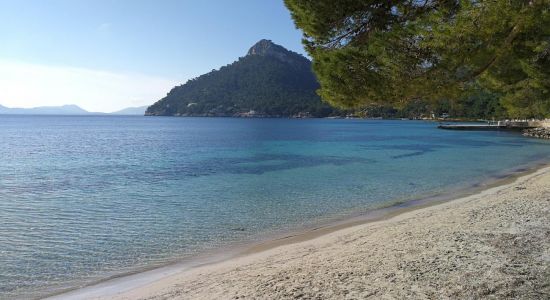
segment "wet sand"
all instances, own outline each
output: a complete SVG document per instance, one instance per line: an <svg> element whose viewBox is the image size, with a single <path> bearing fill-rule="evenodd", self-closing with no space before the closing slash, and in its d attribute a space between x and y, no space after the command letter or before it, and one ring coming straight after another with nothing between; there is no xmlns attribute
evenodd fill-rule
<svg viewBox="0 0 550 300"><path fill-rule="evenodd" d="M378 221L347 223L255 246L237 257L189 269L177 266L141 274L141 277L120 278L118 283L78 290L59 297L70 299L290 299L436 298L499 298L550 299L550 167L545 167L507 183L452 201L392 213Z"/></svg>

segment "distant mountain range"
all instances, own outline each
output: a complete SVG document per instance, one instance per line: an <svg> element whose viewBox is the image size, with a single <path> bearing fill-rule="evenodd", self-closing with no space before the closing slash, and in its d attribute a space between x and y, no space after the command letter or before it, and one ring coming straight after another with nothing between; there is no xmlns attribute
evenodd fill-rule
<svg viewBox="0 0 550 300"><path fill-rule="evenodd" d="M218 116L251 117L324 117L341 113L322 101L316 93L319 85L312 71L310 60L299 54L288 50L281 46L264 39L253 45L245 56L228 65L188 81L184 84L173 88L166 96L147 109L146 115L161 116Z"/></svg>
<svg viewBox="0 0 550 300"><path fill-rule="evenodd" d="M89 112L83 109L76 105L51 106L47 106L31 108L10 108L0 105L0 114L6 114L29 115L105 115L106 113L93 112ZM144 115L147 106L140 107L136 107L126 108L112 113L108 113L110 115Z"/></svg>
<svg viewBox="0 0 550 300"><path fill-rule="evenodd" d="M114 112L113 112L109 114L118 115L139 115L143 116L148 106L142 106L138 107L131 107L127 108Z"/></svg>
<svg viewBox="0 0 550 300"><path fill-rule="evenodd" d="M11 108L5 107L0 105L0 114L51 114L74 115L78 115L89 114L89 112L83 109L76 105L51 106L47 106L31 108Z"/></svg>

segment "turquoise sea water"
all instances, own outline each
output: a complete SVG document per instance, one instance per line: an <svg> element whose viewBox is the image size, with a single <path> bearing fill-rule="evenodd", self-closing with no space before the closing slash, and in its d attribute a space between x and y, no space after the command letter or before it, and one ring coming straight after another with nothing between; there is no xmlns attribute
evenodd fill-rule
<svg viewBox="0 0 550 300"><path fill-rule="evenodd" d="M0 116L0 299L37 297L152 266L187 258L207 250L257 239L268 234L290 230L408 200L466 187L548 159L550 152L550 142L525 138L516 133L443 131L436 129L436 123L413 121L323 120L128 117L100 116Z"/></svg>

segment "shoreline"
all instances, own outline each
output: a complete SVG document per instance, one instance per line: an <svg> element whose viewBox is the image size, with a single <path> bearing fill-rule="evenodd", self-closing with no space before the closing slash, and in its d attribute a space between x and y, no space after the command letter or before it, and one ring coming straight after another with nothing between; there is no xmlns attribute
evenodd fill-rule
<svg viewBox="0 0 550 300"><path fill-rule="evenodd" d="M508 188L518 181L528 181L538 175L550 173L550 165L546 162L538 161L526 167L519 167L508 171L505 176L496 176L473 186L438 195L396 203L390 206L376 209L363 213L322 223L288 232L269 235L262 239L251 242L232 245L228 251L219 250L197 255L189 260L173 263L166 265L106 279L97 283L79 288L63 291L54 295L50 295L45 299L108 299L119 297L124 294L167 281L172 277L190 275L204 269L210 269L248 259L268 254L280 248L295 246L340 233L355 228L389 222L411 214L417 214L422 211L460 202L473 197L479 197Z"/></svg>

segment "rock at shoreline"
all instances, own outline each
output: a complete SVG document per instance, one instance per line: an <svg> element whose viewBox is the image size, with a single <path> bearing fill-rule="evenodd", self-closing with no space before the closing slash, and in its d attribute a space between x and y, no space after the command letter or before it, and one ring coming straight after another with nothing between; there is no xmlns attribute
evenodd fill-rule
<svg viewBox="0 0 550 300"><path fill-rule="evenodd" d="M523 131L523 135L526 136L530 137L546 139L550 139L550 128L538 127L540 128L535 128L527 129Z"/></svg>

